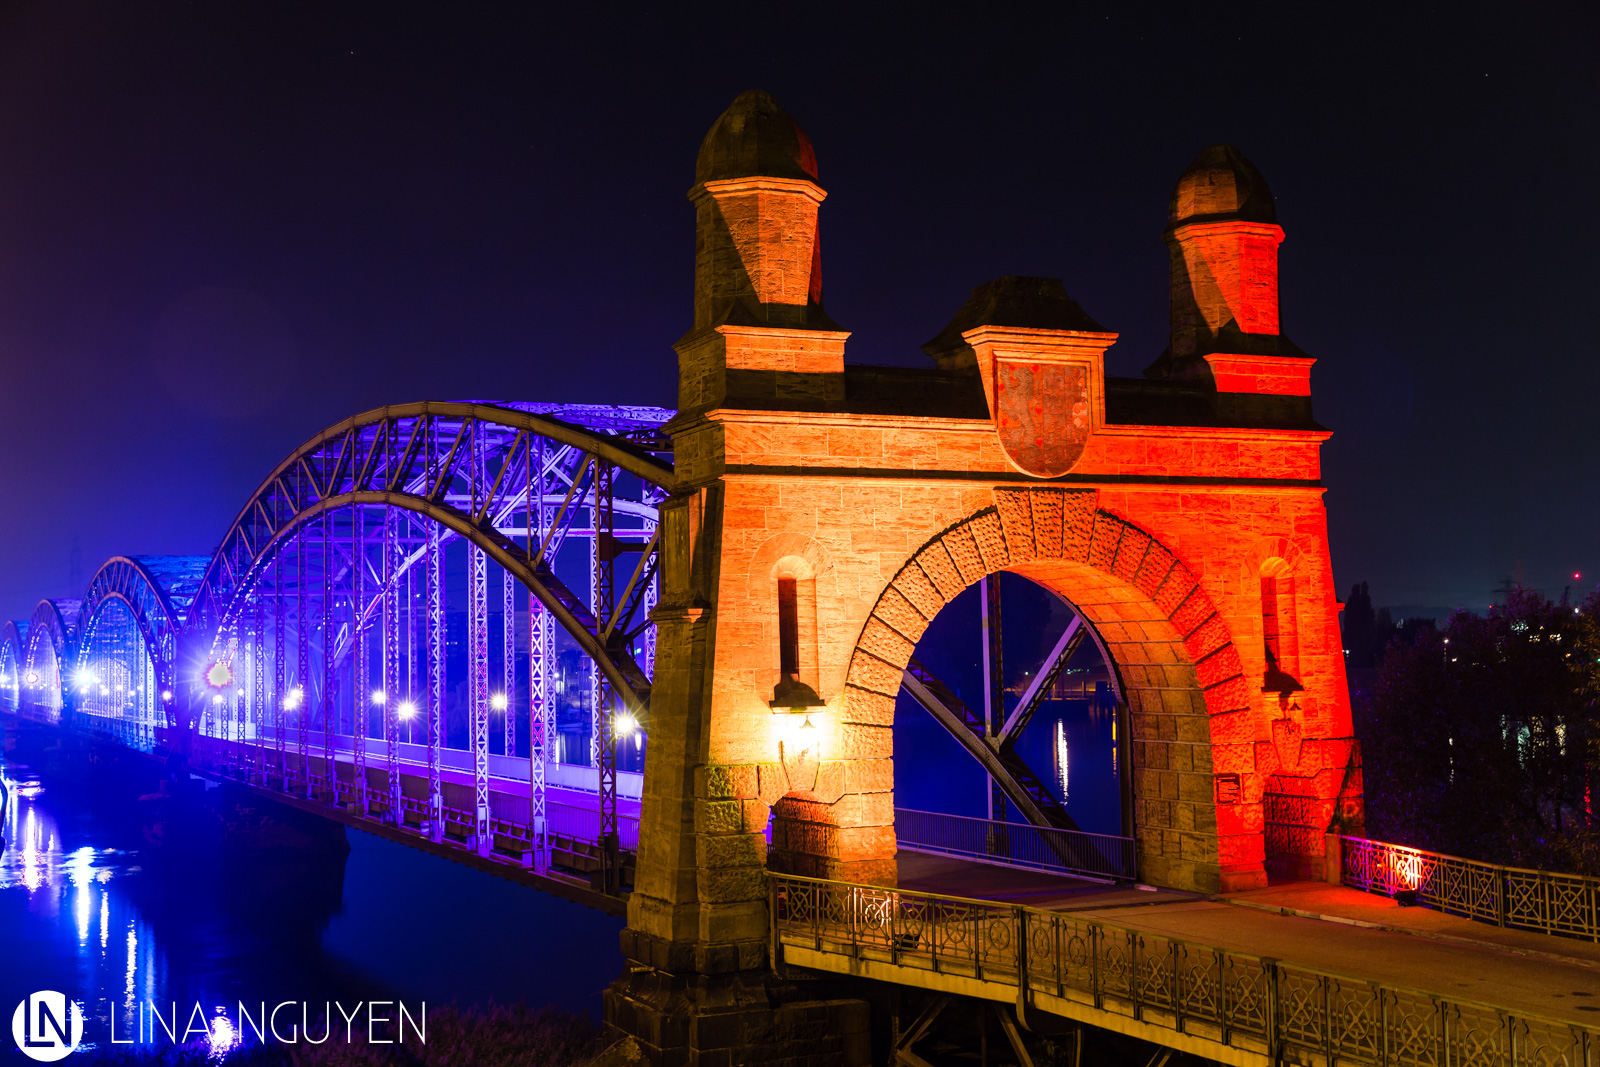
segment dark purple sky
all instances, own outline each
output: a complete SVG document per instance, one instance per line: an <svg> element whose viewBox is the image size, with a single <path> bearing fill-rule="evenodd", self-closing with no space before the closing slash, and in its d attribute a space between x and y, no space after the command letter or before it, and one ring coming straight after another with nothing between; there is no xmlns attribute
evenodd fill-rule
<svg viewBox="0 0 1600 1067"><path fill-rule="evenodd" d="M1282 6L1190 5L1191 15L1102 9L997 15L993 4L879 17L787 4L807 20L766 18L758 9L668 6L651 15L462 14L463 5L134 3L13 3L0 10L0 455L0 611L24 618L40 595L67 595L75 550L82 581L111 553L208 553L257 482L296 444L344 415L392 401L471 397L673 404L676 340L690 318L693 156L706 127L741 89L766 87L809 129L830 197L823 210L825 296L857 362L912 364L974 284L1005 273L1059 276L1092 315L1123 335L1108 357L1112 374L1138 374L1166 342L1164 208L1174 178L1205 143L1236 142L1268 176L1288 238L1282 250L1284 329L1313 356L1316 416L1336 432L1324 458L1339 587L1369 578L1377 604L1482 605L1507 575L1558 595L1566 576L1600 577L1596 190L1600 37L1591 5L1516 5L1482 17L1457 4L1413 15L1340 4L1312 22Z"/></svg>

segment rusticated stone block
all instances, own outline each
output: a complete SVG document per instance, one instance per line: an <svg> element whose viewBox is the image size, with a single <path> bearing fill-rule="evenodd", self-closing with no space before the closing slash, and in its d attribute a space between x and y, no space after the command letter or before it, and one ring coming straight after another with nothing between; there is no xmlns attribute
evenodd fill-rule
<svg viewBox="0 0 1600 1067"><path fill-rule="evenodd" d="M897 692L904 668L891 665L864 651L858 650L852 658L848 679L849 685L855 688L891 695Z"/></svg>
<svg viewBox="0 0 1600 1067"><path fill-rule="evenodd" d="M840 725L840 755L847 760L890 760L893 754L893 733L891 727L884 727L845 723Z"/></svg>
<svg viewBox="0 0 1600 1067"><path fill-rule="evenodd" d="M1062 554L1065 559L1075 562L1086 562L1089 557L1089 548L1092 537L1098 497L1098 490L1079 490L1065 493L1063 503L1063 521Z"/></svg>
<svg viewBox="0 0 1600 1067"><path fill-rule="evenodd" d="M1160 609L1170 617L1198 588L1198 583L1188 569L1180 562L1175 562L1160 586L1153 598Z"/></svg>
<svg viewBox="0 0 1600 1067"><path fill-rule="evenodd" d="M976 514L969 524L983 561L986 572L991 573L1004 569L1010 562L1006 541L997 510L990 508Z"/></svg>
<svg viewBox="0 0 1600 1067"><path fill-rule="evenodd" d="M694 805L695 809L695 831L704 834L724 834L741 832L744 828L742 806L745 801L731 800L696 800Z"/></svg>
<svg viewBox="0 0 1600 1067"><path fill-rule="evenodd" d="M955 565L962 582L967 585L982 578L986 572L983 560L968 524L961 524L948 531L943 537L942 542Z"/></svg>
<svg viewBox="0 0 1600 1067"><path fill-rule="evenodd" d="M945 603L954 598L966 585L941 541L936 541L917 553L916 561L941 595Z"/></svg>
<svg viewBox="0 0 1600 1067"><path fill-rule="evenodd" d="M1201 687L1209 687L1227 679L1241 675L1244 671L1236 647L1230 644L1218 650L1195 665L1197 676Z"/></svg>
<svg viewBox="0 0 1600 1067"><path fill-rule="evenodd" d="M888 663L898 665L903 668L913 652L914 644L900 633L874 616L869 618L860 638L859 648Z"/></svg>
<svg viewBox="0 0 1600 1067"><path fill-rule="evenodd" d="M997 512L1000 519L1010 559L1013 564L1030 561L1038 557L1032 526L1032 514L1027 490L995 489L994 496Z"/></svg>
<svg viewBox="0 0 1600 1067"><path fill-rule="evenodd" d="M1214 614L1184 639L1184 644L1192 660L1197 662L1229 643L1231 639L1225 624L1220 617Z"/></svg>
<svg viewBox="0 0 1600 1067"><path fill-rule="evenodd" d="M1208 619L1217 614L1209 598L1201 591L1197 589L1170 615L1170 622L1181 637L1186 637L1191 634Z"/></svg>
<svg viewBox="0 0 1600 1067"><path fill-rule="evenodd" d="M905 566L891 583L924 618L931 620L943 608L946 600L915 560Z"/></svg>
<svg viewBox="0 0 1600 1067"><path fill-rule="evenodd" d="M1097 569L1110 573L1118 544L1126 524L1119 518L1102 510L1095 513L1088 557L1088 562Z"/></svg>
<svg viewBox="0 0 1600 1067"><path fill-rule="evenodd" d="M1204 691L1206 704L1213 720L1222 713L1248 709L1251 705L1249 689L1244 678L1240 676L1223 682Z"/></svg>
<svg viewBox="0 0 1600 1067"><path fill-rule="evenodd" d="M1154 597L1176 560L1169 551L1158 542L1151 540L1146 549L1144 557L1133 580L1134 585L1147 596Z"/></svg>
<svg viewBox="0 0 1600 1067"><path fill-rule="evenodd" d="M822 762L819 766L814 794L825 803L834 804L850 788L848 768L853 765L844 761L832 760Z"/></svg>
<svg viewBox="0 0 1600 1067"><path fill-rule="evenodd" d="M845 786L847 791L857 793L888 791L894 789L894 774L893 761L888 759L850 761L843 764L845 771Z"/></svg>
<svg viewBox="0 0 1600 1067"><path fill-rule="evenodd" d="M883 726L893 726L896 698L881 693L853 686L847 687L847 698L840 713L840 721Z"/></svg>
<svg viewBox="0 0 1600 1067"><path fill-rule="evenodd" d="M763 866L765 862L766 841L761 834L749 833L730 833L726 834L701 834L696 836L697 867L711 867Z"/></svg>
<svg viewBox="0 0 1600 1067"><path fill-rule="evenodd" d="M708 799L747 799L757 797L759 791L756 766L752 764L740 765L722 765L710 764L695 769L699 795Z"/></svg>
<svg viewBox="0 0 1600 1067"><path fill-rule="evenodd" d="M708 868L701 866L696 869L696 883L699 900L706 904L733 903L764 900L766 896L766 879L763 867Z"/></svg>
<svg viewBox="0 0 1600 1067"><path fill-rule="evenodd" d="M922 637L929 622L898 588L891 586L886 588L874 610L873 618L897 632L913 644Z"/></svg>
<svg viewBox="0 0 1600 1067"><path fill-rule="evenodd" d="M1029 493L1034 537L1038 557L1042 559L1056 559L1062 556L1062 517L1065 504L1059 491L1039 490Z"/></svg>
<svg viewBox="0 0 1600 1067"><path fill-rule="evenodd" d="M1151 541L1149 535L1135 527L1129 526L1124 531L1117 548L1111 571L1118 577L1131 583L1134 581Z"/></svg>

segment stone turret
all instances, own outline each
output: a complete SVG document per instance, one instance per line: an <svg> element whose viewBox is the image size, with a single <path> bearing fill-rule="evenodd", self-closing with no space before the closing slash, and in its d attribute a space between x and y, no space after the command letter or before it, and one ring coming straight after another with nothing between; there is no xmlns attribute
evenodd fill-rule
<svg viewBox="0 0 1600 1067"><path fill-rule="evenodd" d="M681 357L679 411L698 412L721 406L759 406L811 396L821 402L842 396L843 346L848 336L823 313L818 212L826 193L817 182L817 158L805 131L768 93L753 89L741 94L712 125L700 146L690 198L697 213L693 328L675 345Z"/></svg>
<svg viewBox="0 0 1600 1067"><path fill-rule="evenodd" d="M1278 222L1273 197L1260 171L1233 145L1214 145L1204 149L1181 175L1170 199L1166 239L1171 259L1169 348L1146 372L1148 377L1211 381L1220 392L1308 395L1310 360L1280 333L1277 249L1285 234Z"/></svg>

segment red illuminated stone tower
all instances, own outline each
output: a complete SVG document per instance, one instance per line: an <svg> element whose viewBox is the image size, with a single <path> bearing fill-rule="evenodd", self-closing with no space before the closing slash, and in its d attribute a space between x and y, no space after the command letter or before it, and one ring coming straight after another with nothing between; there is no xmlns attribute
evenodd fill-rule
<svg viewBox="0 0 1600 1067"><path fill-rule="evenodd" d="M636 1037L652 1062L755 1062L781 1041L800 1041L797 1010L767 985L767 868L884 884L896 879L893 720L904 667L929 623L966 585L1004 569L1055 591L1085 619L1109 662L1130 757L1129 818L1144 881L1207 892L1261 886L1271 871L1320 872L1325 829L1360 823L1360 788L1328 549L1318 450L1329 434L1312 420L1308 359L1279 333L1276 248L1282 237L1264 180L1236 148L1210 147L1181 176L1170 207L1172 343L1142 379L1107 378L1102 359L1117 335L1096 322L1055 279L1005 277L982 285L927 347L933 366L883 369L844 363L847 335L823 313L818 223L823 194L810 139L766 93L742 94L706 134L696 165L695 307L691 329L679 340L680 412L670 425L682 489L662 508L663 580L636 882L623 943L631 968L607 998L607 1022ZM834 1062L865 1063L858 1003L817 1009Z"/></svg>

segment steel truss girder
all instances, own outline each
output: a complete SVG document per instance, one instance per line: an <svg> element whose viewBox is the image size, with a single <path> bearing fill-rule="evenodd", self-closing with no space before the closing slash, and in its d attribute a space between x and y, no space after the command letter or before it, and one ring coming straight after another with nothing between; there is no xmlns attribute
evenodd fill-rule
<svg viewBox="0 0 1600 1067"><path fill-rule="evenodd" d="M186 623L190 628L212 629L271 542L317 500L360 492L406 490L437 503L448 503L467 456L485 451L481 438L490 435L509 458L529 436L541 437L597 458L669 492L677 486L672 467L631 442L537 414L492 404L424 402L376 409L332 426L298 448L269 475L239 514L212 560ZM485 483L472 478L472 498L465 507L455 506L473 526L483 526L501 483L515 483L508 461ZM478 490L485 484L493 488L479 497Z"/></svg>
<svg viewBox="0 0 1600 1067"><path fill-rule="evenodd" d="M912 695L979 762L1005 795L1032 825L1068 830L1080 829L1065 810L1048 792L1021 760L1008 750L1002 751L988 734L982 719L913 657L902 677L902 683Z"/></svg>
<svg viewBox="0 0 1600 1067"><path fill-rule="evenodd" d="M637 717L644 714L648 704L650 679L631 656L621 634L616 632L603 644L600 635L603 631L588 606L554 574L547 560L533 566L527 549L498 529L474 525L465 514L455 509L407 493L387 491L365 491L324 498L303 511L294 525L282 528L272 542L263 546L263 558L270 558L282 542L293 537L322 514L343 508L365 505L380 505L414 512L463 537L500 566L510 571L529 589L556 623L566 630L586 655L597 664ZM230 604L228 616L243 609Z"/></svg>
<svg viewBox="0 0 1600 1067"><path fill-rule="evenodd" d="M109 603L119 602L126 606L143 640L146 653L155 665L158 690L169 690L175 683L174 671L178 634L182 627L182 617L163 583L139 557L116 556L102 565L87 586L79 615L76 666L88 666L84 659L90 649L104 609ZM171 561L198 572L203 557L176 557ZM174 725L171 706L167 703L162 710L169 716L168 725ZM180 594L193 595L193 589L183 589Z"/></svg>

